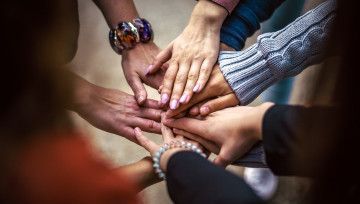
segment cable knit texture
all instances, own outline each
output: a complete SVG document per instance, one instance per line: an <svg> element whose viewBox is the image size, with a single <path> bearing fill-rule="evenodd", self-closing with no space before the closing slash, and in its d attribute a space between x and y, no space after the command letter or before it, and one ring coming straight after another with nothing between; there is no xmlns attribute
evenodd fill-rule
<svg viewBox="0 0 360 204"><path fill-rule="evenodd" d="M334 21L336 4L335 0L328 0L312 10L297 19L283 29L276 32L263 34L258 37L256 43L244 51L231 51L221 52L219 58L220 66L221 70L229 84L233 89L242 105L246 105L252 101L267 88L278 81L287 77L295 76L307 67L313 64L319 63L324 57L325 52L324 48L331 32L331 26Z"/></svg>

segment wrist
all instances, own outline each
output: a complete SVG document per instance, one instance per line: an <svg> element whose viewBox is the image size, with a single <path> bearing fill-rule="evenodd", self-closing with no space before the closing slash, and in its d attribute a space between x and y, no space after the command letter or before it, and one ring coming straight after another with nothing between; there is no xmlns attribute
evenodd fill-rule
<svg viewBox="0 0 360 204"><path fill-rule="evenodd" d="M255 119L256 122L255 123L254 129L255 135L256 135L258 140L262 140L262 127L264 115L266 114L267 110L271 108L274 104L275 103L270 102L266 102L256 107L257 109L257 113Z"/></svg>
<svg viewBox="0 0 360 204"><path fill-rule="evenodd" d="M135 45L134 48L126 50L125 49L122 53L122 59L126 60L128 56L133 54L138 55L140 54L138 53L144 53L148 50L153 49L155 47L157 47L154 42L150 41L152 42L144 43L140 43Z"/></svg>
<svg viewBox="0 0 360 204"><path fill-rule="evenodd" d="M194 8L193 12L190 19L190 24L197 25L203 25L209 28L215 28L220 31L222 24L226 18L228 14L227 10L221 6L211 1L205 0L199 0L199 1Z"/></svg>
<svg viewBox="0 0 360 204"><path fill-rule="evenodd" d="M175 153L183 151L189 151L188 149L184 148L172 148L174 149L170 149L164 152L160 159L160 167L162 171L166 172L167 170L167 165L169 160Z"/></svg>
<svg viewBox="0 0 360 204"><path fill-rule="evenodd" d="M73 93L72 102L69 106L68 109L77 112L79 112L80 107L84 106L85 105L90 101L91 95L94 91L93 91L97 86L91 83L80 77L76 76L74 78L74 88Z"/></svg>

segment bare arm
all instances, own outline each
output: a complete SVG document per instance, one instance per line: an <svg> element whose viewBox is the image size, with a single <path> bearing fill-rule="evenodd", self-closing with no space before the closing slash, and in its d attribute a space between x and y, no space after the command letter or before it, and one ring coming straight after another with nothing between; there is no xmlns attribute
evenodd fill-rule
<svg viewBox="0 0 360 204"><path fill-rule="evenodd" d="M93 0L94 2L99 8L102 12L109 26L109 27L113 28L121 21L129 21L139 16L134 3L133 0Z"/></svg>

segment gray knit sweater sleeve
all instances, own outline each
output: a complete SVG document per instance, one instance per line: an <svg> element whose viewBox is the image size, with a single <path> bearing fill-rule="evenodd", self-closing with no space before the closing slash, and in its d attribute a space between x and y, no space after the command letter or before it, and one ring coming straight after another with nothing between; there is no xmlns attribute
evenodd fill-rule
<svg viewBox="0 0 360 204"><path fill-rule="evenodd" d="M324 57L325 52L324 47L329 38L330 30L335 18L336 0L328 0L312 10L311 10L281 30L271 33L266 33L259 36L256 43L244 51L226 51L220 53L219 60L221 70L225 78L236 94L241 104L246 105L252 101L267 88L276 82L287 77L294 76L298 74L307 67L313 64L319 63Z"/></svg>

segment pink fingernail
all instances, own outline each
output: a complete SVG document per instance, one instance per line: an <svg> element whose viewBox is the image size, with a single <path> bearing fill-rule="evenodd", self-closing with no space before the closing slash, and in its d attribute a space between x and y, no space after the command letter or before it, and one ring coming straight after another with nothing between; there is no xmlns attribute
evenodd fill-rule
<svg viewBox="0 0 360 204"><path fill-rule="evenodd" d="M175 109L176 109L178 105L178 101L175 99L171 101L170 105L170 109L174 110Z"/></svg>
<svg viewBox="0 0 360 204"><path fill-rule="evenodd" d="M146 68L145 75L146 76L147 76L152 68L153 66L154 65L150 65Z"/></svg>
<svg viewBox="0 0 360 204"><path fill-rule="evenodd" d="M182 103L186 102L188 97L188 96L189 95L185 94L180 98L179 102Z"/></svg>
<svg viewBox="0 0 360 204"><path fill-rule="evenodd" d="M209 113L210 111L209 107L207 106L203 107L202 106L200 110L201 114L205 115Z"/></svg>
<svg viewBox="0 0 360 204"><path fill-rule="evenodd" d="M194 92L198 92L200 88L200 84L198 82L195 87L193 89Z"/></svg>
<svg viewBox="0 0 360 204"><path fill-rule="evenodd" d="M161 98L161 102L162 104L166 104L168 102L169 98L168 94L162 94Z"/></svg>

